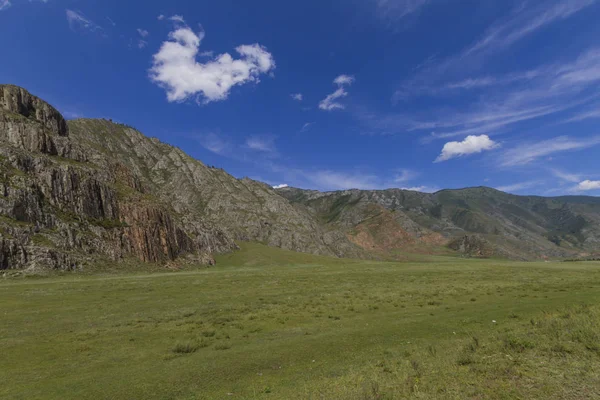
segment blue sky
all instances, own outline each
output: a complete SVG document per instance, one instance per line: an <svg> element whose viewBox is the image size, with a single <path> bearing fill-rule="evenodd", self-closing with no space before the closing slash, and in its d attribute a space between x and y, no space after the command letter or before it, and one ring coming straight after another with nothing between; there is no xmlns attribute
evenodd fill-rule
<svg viewBox="0 0 600 400"><path fill-rule="evenodd" d="M55 105L68 118L112 118L178 147L207 164L221 167L238 177L246 176L273 184L325 190L401 187L423 191L485 185L518 194L560 195L565 194L600 195L600 0L500 0L344 0L288 2L272 0L166 1L0 0L0 82L20 85Z"/></svg>

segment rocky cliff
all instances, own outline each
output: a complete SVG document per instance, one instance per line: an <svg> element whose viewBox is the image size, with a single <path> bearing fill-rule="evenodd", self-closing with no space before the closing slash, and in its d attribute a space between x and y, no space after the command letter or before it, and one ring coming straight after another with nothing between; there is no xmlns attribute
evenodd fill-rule
<svg viewBox="0 0 600 400"><path fill-rule="evenodd" d="M13 86L1 85L0 93L0 269L34 269L47 268L68 270L79 269L103 259L116 262L131 257L148 262L165 262L185 256L201 263L211 264L212 253L233 250L236 246L228 234L199 218L189 217L187 221L179 217L172 207L146 188L137 173L119 160L104 158L101 153L72 137L68 124L56 109L23 89Z"/></svg>

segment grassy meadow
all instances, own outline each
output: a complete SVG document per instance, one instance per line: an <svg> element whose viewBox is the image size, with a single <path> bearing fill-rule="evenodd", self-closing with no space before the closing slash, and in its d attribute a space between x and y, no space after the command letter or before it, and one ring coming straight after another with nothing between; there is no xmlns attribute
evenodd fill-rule
<svg viewBox="0 0 600 400"><path fill-rule="evenodd" d="M516 263L498 260L479 260L417 255L402 263L343 260L294 253L245 243L239 252L219 257L217 267L179 272L74 274L0 280L0 399L485 399L600 399L600 262L562 263Z"/></svg>

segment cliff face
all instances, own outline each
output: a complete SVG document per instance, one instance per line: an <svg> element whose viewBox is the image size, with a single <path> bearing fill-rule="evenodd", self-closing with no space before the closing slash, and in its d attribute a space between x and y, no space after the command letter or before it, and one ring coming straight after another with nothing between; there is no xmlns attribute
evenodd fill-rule
<svg viewBox="0 0 600 400"><path fill-rule="evenodd" d="M102 154L71 137L68 125L62 116L51 106L20 88L12 86L0 86L0 269L78 269L102 259L117 261L130 257L149 262L166 262L184 256L206 264L212 263L212 254L237 248L228 234L199 218L189 217L187 222L182 220L170 206L145 187L136 172L117 160L104 158Z"/></svg>

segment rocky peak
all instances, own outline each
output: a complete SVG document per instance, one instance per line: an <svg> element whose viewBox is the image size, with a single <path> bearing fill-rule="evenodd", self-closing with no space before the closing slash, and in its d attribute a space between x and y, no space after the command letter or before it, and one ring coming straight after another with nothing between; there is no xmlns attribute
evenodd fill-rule
<svg viewBox="0 0 600 400"><path fill-rule="evenodd" d="M39 122L52 132L62 136L68 136L68 127L66 121L56 109L44 101L32 95L24 89L13 85L0 85L0 107L9 112L21 115L27 118L33 119Z"/></svg>

